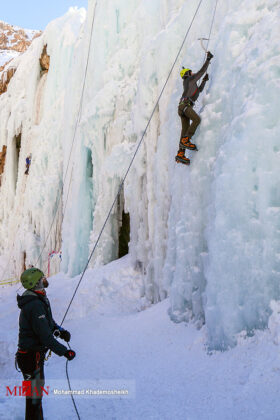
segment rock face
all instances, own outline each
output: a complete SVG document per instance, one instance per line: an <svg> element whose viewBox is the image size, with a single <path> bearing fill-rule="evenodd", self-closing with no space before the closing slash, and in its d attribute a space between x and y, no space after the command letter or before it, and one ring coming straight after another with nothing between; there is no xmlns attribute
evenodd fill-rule
<svg viewBox="0 0 280 420"><path fill-rule="evenodd" d="M31 30L27 30L20 28L16 26L10 25L0 20L0 50L12 50L18 52L24 52L28 48L31 43L33 39L41 35L42 31Z"/></svg>
<svg viewBox="0 0 280 420"><path fill-rule="evenodd" d="M8 85L16 70L17 69L13 67L9 67L6 71L2 72L1 78L0 81L0 95L7 91L7 87Z"/></svg>
<svg viewBox="0 0 280 420"><path fill-rule="evenodd" d="M11 64L12 59L16 57L20 54L24 52L30 45L33 39L41 35L41 31L23 29L15 26L10 25L0 20L0 95L5 92L6 92L8 83L9 83L16 70Z"/></svg>
<svg viewBox="0 0 280 420"><path fill-rule="evenodd" d="M50 57L47 53L47 45L44 45L44 46L39 62L40 60L41 71L41 75L46 72L48 72L50 64Z"/></svg>
<svg viewBox="0 0 280 420"><path fill-rule="evenodd" d="M6 156L7 147L5 144L2 148L2 151L0 153L0 185L1 187L1 182L2 174L4 171L5 162Z"/></svg>

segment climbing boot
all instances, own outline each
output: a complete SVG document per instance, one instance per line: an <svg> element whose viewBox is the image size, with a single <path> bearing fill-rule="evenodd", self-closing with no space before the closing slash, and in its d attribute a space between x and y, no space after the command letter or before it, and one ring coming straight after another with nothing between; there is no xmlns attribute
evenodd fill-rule
<svg viewBox="0 0 280 420"><path fill-rule="evenodd" d="M182 163L188 165L190 164L190 160L187 158L186 158L184 154L185 154L184 150L179 150L175 158L175 161L178 163Z"/></svg>
<svg viewBox="0 0 280 420"><path fill-rule="evenodd" d="M197 148L195 144L191 143L191 142L189 137L183 137L182 139L181 137L180 143L180 147L184 148L182 149L197 150Z"/></svg>

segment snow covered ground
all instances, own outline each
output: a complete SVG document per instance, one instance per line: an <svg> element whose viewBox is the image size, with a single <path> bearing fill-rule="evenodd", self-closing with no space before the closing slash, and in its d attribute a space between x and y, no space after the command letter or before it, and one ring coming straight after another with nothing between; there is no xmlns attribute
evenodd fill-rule
<svg viewBox="0 0 280 420"><path fill-rule="evenodd" d="M177 105L182 92L182 82L179 73L182 64L198 71L205 55L197 38L208 35L215 2L202 3L187 40L152 120L145 138L125 183L122 204L130 216L130 234L129 251L134 263L142 266L144 293L149 302L157 302L169 295L173 320L195 320L198 326L206 323L209 345L218 350L235 344L235 334L245 329L250 335L253 329L266 327L271 312L269 305L271 300L280 298L279 279L280 275L279 250L280 245L279 132L280 81L279 74L279 0L231 1L219 2L209 47L215 55L209 71L210 81L196 110L200 112L202 123L194 139L199 148L199 153L191 153L191 165L188 169L175 164L180 128ZM50 23L40 38L36 39L26 53L12 62L18 69L8 85L8 92L0 96L0 148L7 146L5 169L1 176L0 203L0 252L9 262L0 274L2 279L19 276L25 259L26 265L38 263L45 272L49 252L62 250L62 271L73 277L82 271L116 194L134 148L141 136L199 2L147 0L107 0L102 3L90 0L88 11L72 9L64 16ZM118 256L118 236L121 214L115 205L90 266L110 262ZM39 60L45 44L51 61L48 73L41 74ZM25 159L29 153L33 155L29 175L25 175ZM16 148L20 137L21 149ZM60 201L63 181L63 197ZM79 123L75 132L78 115Z"/></svg>
<svg viewBox="0 0 280 420"><path fill-rule="evenodd" d="M280 418L279 388L280 384L280 356L277 341L280 324L277 309L271 322L270 330L259 331L251 338L239 336L237 346L229 351L206 353L206 329L197 330L192 324L173 323L168 316L169 299L140 311L148 304L141 297L142 284L138 272L132 268L130 258L126 257L101 268L87 272L63 326L72 332L71 346L77 353L77 357L68 365L73 390L90 388L94 379L110 389L117 384L122 384L122 389L129 388L129 397L88 397L81 395L75 397L81 419L115 420L276 420ZM0 417L6 420L18 420L23 418L24 397L5 397L5 386L22 378L15 370L13 356L16 350L18 309L16 305L16 286L1 289L1 304L0 327L2 332L0 346L1 388L0 402ZM54 318L59 322L62 318L79 278L70 279L60 274L50 279L48 294L52 304ZM44 396L44 412L46 420L66 418L71 420L76 418L70 396ZM46 366L46 385L59 384L60 389L68 389L65 373L65 359L52 355Z"/></svg>

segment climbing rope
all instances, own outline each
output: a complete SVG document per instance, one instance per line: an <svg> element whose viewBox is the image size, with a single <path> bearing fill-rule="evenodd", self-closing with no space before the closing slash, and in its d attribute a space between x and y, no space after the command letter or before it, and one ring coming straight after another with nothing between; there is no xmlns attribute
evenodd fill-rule
<svg viewBox="0 0 280 420"><path fill-rule="evenodd" d="M204 39L207 39L207 45L205 49L205 56L207 55L208 47L209 47L210 39L212 31L215 18L217 8L218 0L216 0L213 14L212 18L209 32L208 36L209 37ZM201 108L200 106L200 112L201 110L202 106ZM201 81L200 85L202 83ZM200 38L203 39L205 38Z"/></svg>
<svg viewBox="0 0 280 420"><path fill-rule="evenodd" d="M133 163L137 153L142 143L153 116L161 98L169 79L177 61L184 45L188 35L201 4L203 0L200 0L192 20L186 33L175 59L167 78L158 98L146 126L141 138L137 145L134 153L130 163L120 185L118 189L117 195L115 197L107 215L91 253L85 266L79 281L75 289L71 299L61 322L60 326L62 326L80 285L87 269L90 261L93 255L101 237L110 216L120 194L127 176ZM79 420L80 418L78 410L73 397L72 393L70 393L77 416ZM71 386L68 371L68 359L66 365L66 372L69 388L71 391Z"/></svg>
<svg viewBox="0 0 280 420"><path fill-rule="evenodd" d="M72 141L69 155L66 169L65 174L60 192L55 209L54 215L47 235L40 254L36 261L35 265L36 267L42 255L53 227L56 217L57 213L63 194L63 189L67 175L74 144L76 137L77 128L81 118L84 93L89 61L91 47L93 30L94 26L95 18L96 11L97 1L96 1L94 9L93 16L90 33L90 38L88 51L85 70L81 95L79 106L78 114L75 125L73 137ZM69 191L72 178L72 172L71 175L71 179L69 185L66 202L64 208L62 218L62 222L64 216L67 203L68 199ZM8 259L8 263L3 272L2 276L2 280L3 280L10 262L11 257L12 253L11 252Z"/></svg>
<svg viewBox="0 0 280 420"><path fill-rule="evenodd" d="M67 379L70 392L71 397L74 407L75 410L78 418L80 420L80 416L74 399L71 386L70 381L68 370L68 364L69 360L67 358L66 363L66 375ZM67 344L70 350L72 350L68 342Z"/></svg>
<svg viewBox="0 0 280 420"><path fill-rule="evenodd" d="M80 420L80 416L74 399L73 394L74 393L70 392L70 394L76 413L79 420ZM66 362L66 375L68 383L69 389L71 392L72 391L69 377L68 368L68 359Z"/></svg>
<svg viewBox="0 0 280 420"><path fill-rule="evenodd" d="M208 40L206 48L206 55L207 53L209 44L212 31L213 26L216 13L217 8L218 0L216 0L216 1L215 5L212 19L209 33L208 38Z"/></svg>
<svg viewBox="0 0 280 420"><path fill-rule="evenodd" d="M122 180L119 186L118 191L113 201L99 234L79 280L62 320L60 325L61 327L66 317L87 269L89 264L98 244L109 218L120 194L124 185L124 183L131 168L135 158L147 132L149 126L168 82L182 50L190 30L203 0L200 0L190 24L188 28L178 52L159 95L145 128L140 140L135 149L133 156ZM68 170L71 155L78 125L81 115L82 107L82 103L89 59L89 53L88 53L86 69L83 86L78 115L76 123L69 157L65 177L63 183L64 184ZM41 252L36 263L36 265L41 257L51 231L62 195L62 192L61 192L50 229ZM68 359L66 365L66 372L69 388L71 390L70 381L68 371ZM79 414L72 393L71 395L72 400L77 415L80 420ZM97 2L96 2L91 30L90 43L91 44L92 33L96 7ZM212 29L214 17L211 25L210 34ZM67 201L69 192L68 190ZM69 343L68 345L70 349Z"/></svg>
<svg viewBox="0 0 280 420"><path fill-rule="evenodd" d="M152 112L148 121L145 128L141 138L136 147L132 158L124 176L119 186L118 191L115 197L107 215L91 253L86 264L82 273L79 281L74 291L73 295L67 308L63 318L61 324L62 325L66 317L72 303L79 287L93 255L101 237L110 216L119 196L121 192L125 181L133 163L139 149L147 132L149 126L167 84L181 52L194 21L203 0L200 0L190 24L188 28L178 52L170 70L166 80L162 88Z"/></svg>
<svg viewBox="0 0 280 420"><path fill-rule="evenodd" d="M93 16L90 33L90 38L88 51L85 70L81 95L79 106L78 114L75 125L73 137L70 150L69 156L65 173L59 197L55 210L51 225L40 254L35 264L36 267L40 259L46 246L49 237L53 227L57 213L63 194L63 189L66 179L68 172L71 157L76 136L78 125L80 121L82 113L82 109L83 101L85 86L88 70L91 47L93 30L94 26L95 18L96 13L97 1L96 1L94 9ZM64 216L69 194L70 184L69 185L66 203L63 211L62 222ZM71 178L72 180L72 175Z"/></svg>
<svg viewBox="0 0 280 420"><path fill-rule="evenodd" d="M79 106L78 115L76 122L71 146L68 161L64 178L59 199L57 204L52 222L47 236L40 254L37 260L35 266L40 259L45 248L53 226L63 193L63 189L66 179L69 167L71 157L76 136L77 129L81 118L82 112L83 99L87 74L90 54L92 38L93 30L95 19L97 3L97 0L96 0L91 27L89 45L87 58L85 72L82 89L81 97ZM64 208L62 214L62 223L64 218L65 212L67 206L70 188L72 180L73 168L73 164L72 167L70 179ZM80 420L80 416L75 401L73 394L70 391L70 394L75 411L79 420ZM68 360L67 358L65 367L69 390L71 391L71 386L68 370ZM71 348L68 342L67 343L70 350Z"/></svg>

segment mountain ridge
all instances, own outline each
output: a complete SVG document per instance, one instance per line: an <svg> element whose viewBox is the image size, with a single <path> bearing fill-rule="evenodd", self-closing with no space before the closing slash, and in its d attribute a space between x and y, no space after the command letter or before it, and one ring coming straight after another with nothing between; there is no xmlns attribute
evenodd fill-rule
<svg viewBox="0 0 280 420"><path fill-rule="evenodd" d="M16 57L21 53L25 52L30 45L33 40L34 39L41 35L42 31L21 28L21 27L13 25L0 20L0 71L4 71L3 70L6 64Z"/></svg>

